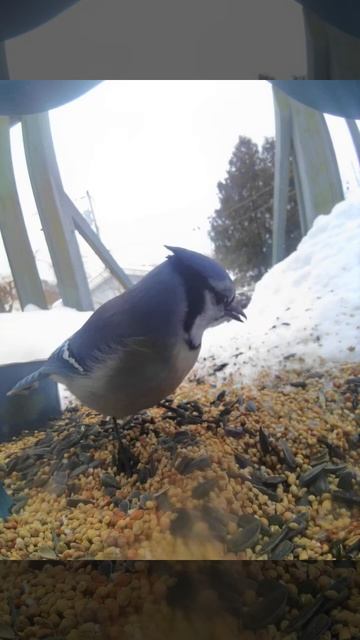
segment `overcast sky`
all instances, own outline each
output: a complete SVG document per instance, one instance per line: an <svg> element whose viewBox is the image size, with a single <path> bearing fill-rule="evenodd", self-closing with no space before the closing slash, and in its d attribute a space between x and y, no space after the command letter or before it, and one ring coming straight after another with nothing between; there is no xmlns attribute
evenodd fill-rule
<svg viewBox="0 0 360 640"><path fill-rule="evenodd" d="M217 182L224 179L232 152L240 135L247 135L260 145L266 136L274 136L274 117L271 84L263 81L211 81L106 81L75 101L52 111L50 118L54 142L65 190L78 205L85 206L80 199L88 189L92 197L102 240L123 267L135 267L158 263L166 256L165 244L179 245L207 253L212 250L208 236L208 218L218 206ZM27 225L42 277L50 277L49 260L27 174L21 139L21 131L19 126L12 128L12 147L18 189ZM357 165L345 124L340 118L328 118L343 177L354 187L359 176ZM101 265L89 249L86 253L86 265L92 276L101 271ZM9 271L2 244L0 244L0 275Z"/></svg>

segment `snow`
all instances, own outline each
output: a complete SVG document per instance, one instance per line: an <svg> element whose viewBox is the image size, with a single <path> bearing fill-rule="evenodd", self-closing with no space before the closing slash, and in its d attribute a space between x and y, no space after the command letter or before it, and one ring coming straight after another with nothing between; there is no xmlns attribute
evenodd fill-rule
<svg viewBox="0 0 360 640"><path fill-rule="evenodd" d="M231 374L237 382L250 381L266 368L274 373L284 366L320 367L327 363L360 361L360 192L355 192L349 199L336 205L329 215L318 216L309 231L292 254L269 270L257 284L251 301L246 310L248 321L242 324L231 322L207 331L204 336L201 356L194 372L198 375L213 375L214 368L221 363L228 365L215 375L221 379Z"/></svg>
<svg viewBox="0 0 360 640"><path fill-rule="evenodd" d="M201 356L194 373L212 377L214 366L227 363L226 367L216 374L221 379L231 373L239 383L253 379L264 368L275 372L283 366L320 366L324 363L360 361L360 192L336 206L328 216L318 216L308 234L303 238L296 251L268 271L257 284L251 301L246 311L248 319L243 325L233 321L205 332ZM84 324L90 313L62 307L44 311L30 305L25 312L0 313L0 364L46 359L57 346Z"/></svg>
<svg viewBox="0 0 360 640"><path fill-rule="evenodd" d="M35 360L47 359L51 352L73 333L82 326L91 314L91 312L80 312L74 309L60 306L49 310L40 310L34 305L27 305L24 312L0 313L0 334L6 338L0 341L0 365L18 362L29 362Z"/></svg>

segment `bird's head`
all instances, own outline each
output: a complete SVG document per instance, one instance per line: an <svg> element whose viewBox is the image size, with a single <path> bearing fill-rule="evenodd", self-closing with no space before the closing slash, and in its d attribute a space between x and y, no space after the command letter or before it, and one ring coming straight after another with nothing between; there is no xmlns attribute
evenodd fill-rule
<svg viewBox="0 0 360 640"><path fill-rule="evenodd" d="M201 343L202 334L205 329L215 326L232 319L240 321L246 316L236 296L235 285L224 268L214 260L197 252L178 247L164 245L174 254L168 258L182 279L186 295L187 307L184 319L184 330L188 338L188 344L197 349Z"/></svg>

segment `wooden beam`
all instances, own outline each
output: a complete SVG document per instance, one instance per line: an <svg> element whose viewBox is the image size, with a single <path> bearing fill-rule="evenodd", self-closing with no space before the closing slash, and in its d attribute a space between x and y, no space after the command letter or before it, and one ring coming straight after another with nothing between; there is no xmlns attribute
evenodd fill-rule
<svg viewBox="0 0 360 640"><path fill-rule="evenodd" d="M273 85L274 106L275 114L276 135L275 140L275 162L274 185L273 216L272 264L275 264L284 258L285 254L285 237L290 169L291 131L291 112L287 96Z"/></svg>
<svg viewBox="0 0 360 640"><path fill-rule="evenodd" d="M112 256L108 250L83 216L69 197L64 190L63 195L64 209L72 218L76 229L81 235L112 274L120 283L126 289L132 286L133 282Z"/></svg>
<svg viewBox="0 0 360 640"><path fill-rule="evenodd" d="M0 163L1 167L0 176L0 229L19 300L22 309L28 304L34 304L43 309L47 308L46 301L34 256L27 232L18 196L12 162L10 140L10 122L8 116L0 116Z"/></svg>
<svg viewBox="0 0 360 640"><path fill-rule="evenodd" d="M299 170L297 164L297 160L295 155L293 152L292 162L293 160L293 167L295 187L296 191L297 203L299 215L301 234L302 236L306 235L308 229L306 217L305 213L305 209L303 197L301 181L299 175Z"/></svg>
<svg viewBox="0 0 360 640"><path fill-rule="evenodd" d="M298 102L273 85L276 133L275 140L275 168L274 191L273 234L273 265L283 259L285 250L285 236L288 196L290 151L292 153L294 165L294 174L302 233L305 234L310 228L317 215L328 214L337 203L344 199L344 195L335 153L328 128L323 114Z"/></svg>
<svg viewBox="0 0 360 640"><path fill-rule="evenodd" d="M346 121L352 140L357 156L359 164L360 164L360 132L357 124L355 120L349 119L347 117Z"/></svg>
<svg viewBox="0 0 360 640"><path fill-rule="evenodd" d="M21 117L25 151L29 174L35 199L55 272L60 293L64 305L81 310L92 310L93 306L89 286L77 241L72 217L64 210L62 196L63 188L52 139L48 112Z"/></svg>
<svg viewBox="0 0 360 640"><path fill-rule="evenodd" d="M292 99L288 98L292 114L292 138L302 189L304 208L307 224L307 229L309 229L317 215L328 214L337 203L344 199L342 184L334 149L328 128L323 114Z"/></svg>

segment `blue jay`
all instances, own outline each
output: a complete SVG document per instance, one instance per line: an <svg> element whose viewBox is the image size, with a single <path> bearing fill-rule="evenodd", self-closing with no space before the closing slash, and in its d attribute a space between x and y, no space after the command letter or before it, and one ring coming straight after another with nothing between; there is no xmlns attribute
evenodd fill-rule
<svg viewBox="0 0 360 640"><path fill-rule="evenodd" d="M82 327L53 352L42 367L16 384L7 394L12 395L28 391L43 378L48 377L64 385L85 405L105 415L120 418L128 417L157 404L175 390L195 364L200 351L202 336L205 329L233 319L240 321L246 316L235 296L234 284L225 270L215 261L199 253L182 248L166 246L173 254L124 293L108 301L96 310Z"/></svg>

